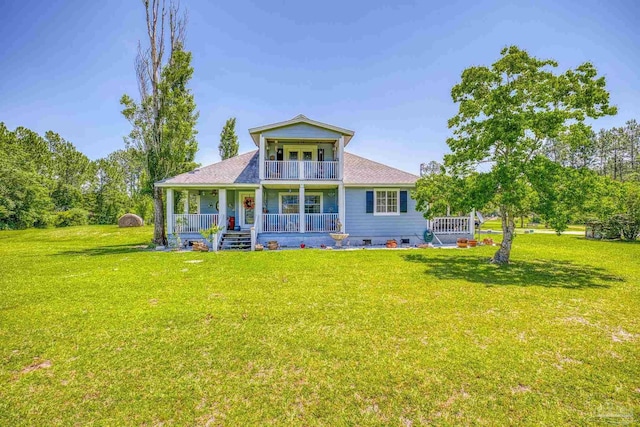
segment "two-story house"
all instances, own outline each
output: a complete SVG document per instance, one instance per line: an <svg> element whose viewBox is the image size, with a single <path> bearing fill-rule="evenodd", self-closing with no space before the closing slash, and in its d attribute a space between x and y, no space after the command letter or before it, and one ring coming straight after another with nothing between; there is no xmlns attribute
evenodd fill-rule
<svg viewBox="0 0 640 427"><path fill-rule="evenodd" d="M200 238L199 231L218 223L226 228L220 239L220 247L250 247L252 228L255 242L264 243L275 240L282 246L298 246L303 242L308 246L333 245L330 233L340 231L350 234L345 244L352 246L384 244L389 239L412 245L421 242L427 225L422 213L417 211L410 193L415 186L418 176L363 158L344 151L354 136L353 131L309 119L301 114L290 120L249 129L250 136L257 146L256 150L158 182L157 186L166 189L167 221L168 233L178 233L183 240ZM175 213L175 191L183 192L183 213ZM188 205L194 194L197 208Z"/></svg>

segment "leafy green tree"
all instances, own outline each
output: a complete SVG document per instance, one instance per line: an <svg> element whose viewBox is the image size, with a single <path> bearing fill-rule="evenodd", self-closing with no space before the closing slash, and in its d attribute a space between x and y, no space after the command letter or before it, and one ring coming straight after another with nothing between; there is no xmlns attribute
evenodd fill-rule
<svg viewBox="0 0 640 427"><path fill-rule="evenodd" d="M543 60L533 57L517 46L502 49L500 59L490 66L474 66L463 71L461 81L452 88L452 97L459 107L458 113L448 123L454 134L447 141L452 153L445 157L445 165L455 173L468 174L483 167L488 171L478 172L473 184L466 187L468 197L479 203L474 206L479 209L485 204L493 202L498 206L502 224L503 240L499 249L492 258L492 262L501 264L509 262L515 227L515 218L524 207L529 189L533 188L544 203L539 205L546 220L561 230L566 221L562 218L574 189L566 192L562 181L568 173L564 168L550 168L554 164L545 157L542 150L545 141L569 134L579 125L582 130L587 128L586 119L615 114L617 109L609 105L609 94L605 88L605 78L600 77L592 64L586 63L560 74L552 72L559 65L553 60ZM538 178L541 173L549 180L543 186ZM547 198L545 192L550 192L553 197Z"/></svg>
<svg viewBox="0 0 640 427"><path fill-rule="evenodd" d="M236 117L227 120L220 135L219 153L222 160L237 156L239 148L238 138L235 131Z"/></svg>
<svg viewBox="0 0 640 427"><path fill-rule="evenodd" d="M65 140L57 134L48 130L45 134L45 140L48 145L51 158L50 177L55 183L51 195L56 210L65 210L85 207L85 196L90 190L91 181L95 175L94 165L88 157L76 149L72 143Z"/></svg>
<svg viewBox="0 0 640 427"><path fill-rule="evenodd" d="M193 96L187 85L192 76L191 54L184 49L186 18L180 15L179 7L171 2L168 12L168 23L163 2L145 0L146 22L149 47L145 49L139 46L136 67L140 100L136 102L126 94L120 99L124 108L122 112L133 128L126 141L138 154L144 167L144 188L154 198L154 243L159 244L166 244L164 205L162 189L154 186L155 182L189 170L195 167L194 159L197 148L195 125L198 117ZM169 55L167 60L164 53L167 47ZM165 33L165 25L169 28L168 37Z"/></svg>
<svg viewBox="0 0 640 427"><path fill-rule="evenodd" d="M7 129L4 123L0 123L0 187L0 228L23 228L47 225L49 213L53 206L49 194L49 181L44 173L48 160L38 152L31 151L36 147L46 147L41 137L25 128L19 128L12 132Z"/></svg>
<svg viewBox="0 0 640 427"><path fill-rule="evenodd" d="M116 223L118 218L129 210L132 205L132 196L128 193L127 176L128 159L126 151L119 150L112 153L105 158L97 161L97 181L94 213L95 217L95 222L102 224L111 224Z"/></svg>

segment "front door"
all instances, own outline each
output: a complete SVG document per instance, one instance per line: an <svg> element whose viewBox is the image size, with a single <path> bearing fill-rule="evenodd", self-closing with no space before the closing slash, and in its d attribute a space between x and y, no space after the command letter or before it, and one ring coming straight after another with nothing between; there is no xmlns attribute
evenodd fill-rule
<svg viewBox="0 0 640 427"><path fill-rule="evenodd" d="M243 228L249 228L255 225L255 193L240 193L240 226Z"/></svg>

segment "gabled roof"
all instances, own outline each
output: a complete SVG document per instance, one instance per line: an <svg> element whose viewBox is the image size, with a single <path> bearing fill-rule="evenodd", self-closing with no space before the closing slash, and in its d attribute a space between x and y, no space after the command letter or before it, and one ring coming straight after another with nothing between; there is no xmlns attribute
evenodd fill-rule
<svg viewBox="0 0 640 427"><path fill-rule="evenodd" d="M259 184L258 161L258 150L254 150L213 164L196 169L156 183L157 186L183 185L187 186L200 184L204 185L227 184Z"/></svg>
<svg viewBox="0 0 640 427"><path fill-rule="evenodd" d="M354 131L324 123L312 120L301 114L300 114L289 120L275 123L249 129L249 132L255 144L259 146L259 141L260 133L270 130L298 124L306 124L340 133L345 136L345 145L350 141L354 134Z"/></svg>
<svg viewBox="0 0 640 427"><path fill-rule="evenodd" d="M368 159L350 153L344 152L344 170L343 181L345 185L415 185L420 176L418 176Z"/></svg>

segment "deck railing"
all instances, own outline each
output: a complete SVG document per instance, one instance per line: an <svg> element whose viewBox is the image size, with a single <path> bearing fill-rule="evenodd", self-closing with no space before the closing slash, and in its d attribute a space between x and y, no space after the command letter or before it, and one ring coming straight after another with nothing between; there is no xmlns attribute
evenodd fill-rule
<svg viewBox="0 0 640 427"><path fill-rule="evenodd" d="M265 162L265 179L280 180L332 180L339 179L338 167L339 161L276 161L270 160Z"/></svg>
<svg viewBox="0 0 640 427"><path fill-rule="evenodd" d="M305 232L334 232L338 231L338 213L322 213L320 214L305 214Z"/></svg>
<svg viewBox="0 0 640 427"><path fill-rule="evenodd" d="M434 234L467 234L471 233L470 220L470 216L464 217L436 217L431 220L428 227Z"/></svg>
<svg viewBox="0 0 640 427"><path fill-rule="evenodd" d="M174 231L178 233L197 233L203 229L207 229L218 223L218 214L174 214L173 217Z"/></svg>
<svg viewBox="0 0 640 427"><path fill-rule="evenodd" d="M300 218L299 214L263 214L263 232L273 232L277 233L282 232L300 232Z"/></svg>
<svg viewBox="0 0 640 427"><path fill-rule="evenodd" d="M301 218L299 214L263 214L262 232L269 233L301 232ZM338 213L319 213L317 214L304 214L304 232L333 232L338 231Z"/></svg>

